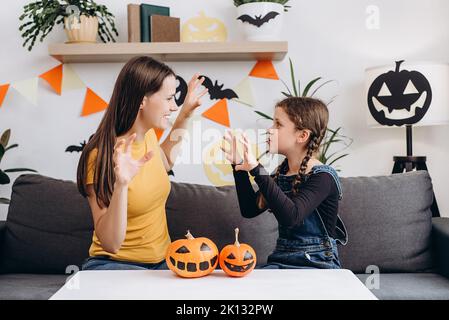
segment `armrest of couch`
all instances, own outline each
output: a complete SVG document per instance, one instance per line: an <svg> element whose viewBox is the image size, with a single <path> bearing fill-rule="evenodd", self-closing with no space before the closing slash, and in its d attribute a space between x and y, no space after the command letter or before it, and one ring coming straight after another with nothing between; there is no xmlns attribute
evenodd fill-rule
<svg viewBox="0 0 449 320"><path fill-rule="evenodd" d="M6 230L6 221L0 221L0 256L1 258L1 254L4 240L4 234Z"/></svg>
<svg viewBox="0 0 449 320"><path fill-rule="evenodd" d="M439 218L432 218L432 239L435 256L438 269L439 272L446 277L449 278L449 218L437 217Z"/></svg>

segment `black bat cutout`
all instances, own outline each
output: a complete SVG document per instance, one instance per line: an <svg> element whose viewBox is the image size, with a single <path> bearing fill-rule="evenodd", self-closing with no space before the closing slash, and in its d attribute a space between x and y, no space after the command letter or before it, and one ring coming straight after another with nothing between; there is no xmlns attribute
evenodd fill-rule
<svg viewBox="0 0 449 320"><path fill-rule="evenodd" d="M211 79L206 76L202 75L198 78L204 77L205 80L204 80L202 84L206 89L207 87L210 97L210 99L221 99L225 98L229 99L238 98L238 95L231 89L222 89L224 85L225 84L218 85L218 81L216 80L214 85Z"/></svg>
<svg viewBox="0 0 449 320"><path fill-rule="evenodd" d="M188 87L186 82L182 77L177 75L176 78L179 82L179 83L176 89L175 100L176 104L179 106L183 104L186 96L187 95ZM179 92L179 97L178 95Z"/></svg>
<svg viewBox="0 0 449 320"><path fill-rule="evenodd" d="M65 152L82 152L86 144L86 142L85 140L78 145L72 145L68 146L65 150ZM89 138L89 142L94 135L94 134L92 134Z"/></svg>
<svg viewBox="0 0 449 320"><path fill-rule="evenodd" d="M237 18L237 20L241 20L243 22L247 22L250 24L254 25L259 28L265 23L266 23L270 20L275 18L280 13L273 11L267 13L262 19L262 15L256 15L255 18L252 17L246 14L242 15Z"/></svg>
<svg viewBox="0 0 449 320"><path fill-rule="evenodd" d="M81 152L84 148L86 144L86 143L85 139L84 141L79 144L81 145L71 145L66 148L65 152Z"/></svg>

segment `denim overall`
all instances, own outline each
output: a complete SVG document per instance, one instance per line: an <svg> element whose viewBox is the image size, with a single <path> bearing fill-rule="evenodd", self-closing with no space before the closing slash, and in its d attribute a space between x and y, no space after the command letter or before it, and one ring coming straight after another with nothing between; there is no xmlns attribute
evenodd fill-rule
<svg viewBox="0 0 449 320"><path fill-rule="evenodd" d="M279 237L274 252L268 256L267 265L263 266L264 269L302 268L336 269L341 268L337 247L337 242L343 245L347 244L347 232L342 220L337 216L336 232L337 238L335 239L330 236L322 219L318 210L316 208L300 225L289 227L278 225ZM317 165L312 168L311 174L316 174L322 172L326 172L332 175L336 183L339 193L339 201L342 197L341 185L336 171L331 167L327 165ZM289 197L292 192L292 185L296 177L279 174L277 184ZM307 180L310 175L306 175L304 179Z"/></svg>

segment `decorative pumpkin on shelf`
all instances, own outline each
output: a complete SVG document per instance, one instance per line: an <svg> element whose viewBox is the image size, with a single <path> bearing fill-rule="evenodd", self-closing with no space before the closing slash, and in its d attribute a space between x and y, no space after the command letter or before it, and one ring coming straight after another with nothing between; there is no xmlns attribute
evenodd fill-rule
<svg viewBox="0 0 449 320"><path fill-rule="evenodd" d="M256 258L256 254L253 248L247 244L240 243L238 239L239 230L237 227L235 230L235 237L236 239L234 245L228 245L223 248L220 253L219 262L220 266L225 273L230 276L237 277L242 277L248 274L255 268L257 260Z"/></svg>
<svg viewBox="0 0 449 320"><path fill-rule="evenodd" d="M398 126L414 124L420 121L429 109L432 99L432 90L429 82L423 74L417 71L400 70L400 67L404 60L396 62L396 69L379 75L371 84L368 91L368 104L370 112L373 117L379 124L391 126Z"/></svg>
<svg viewBox="0 0 449 320"><path fill-rule="evenodd" d="M202 10L199 15L199 16L188 19L182 26L181 31L181 42L223 42L227 40L227 32L225 24L220 20L216 18L208 17Z"/></svg>
<svg viewBox="0 0 449 320"><path fill-rule="evenodd" d="M166 257L166 262L170 270L182 277L189 278L193 278L205 276L211 273L215 269L218 264L218 250L216 245L209 239L204 237L194 238L191 233L187 230L186 239L175 240L170 245Z"/></svg>

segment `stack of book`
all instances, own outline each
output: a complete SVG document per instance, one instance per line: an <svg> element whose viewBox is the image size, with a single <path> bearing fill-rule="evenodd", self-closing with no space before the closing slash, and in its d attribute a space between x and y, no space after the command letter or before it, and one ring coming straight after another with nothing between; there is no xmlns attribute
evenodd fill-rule
<svg viewBox="0 0 449 320"><path fill-rule="evenodd" d="M128 14L128 42L180 42L180 19L176 17L170 17L170 8L166 7L147 4L128 4L127 10Z"/></svg>

